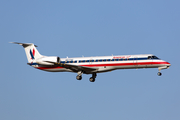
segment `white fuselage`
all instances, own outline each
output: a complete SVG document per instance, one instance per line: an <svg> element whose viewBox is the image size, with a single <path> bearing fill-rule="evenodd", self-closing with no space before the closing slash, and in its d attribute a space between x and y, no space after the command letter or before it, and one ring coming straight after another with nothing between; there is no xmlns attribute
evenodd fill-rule
<svg viewBox="0 0 180 120"><path fill-rule="evenodd" d="M95 70L90 72L86 72L86 74L91 74L95 72L96 73L106 72L118 69L128 69L147 68L160 68L165 69L169 67L170 65L171 64L167 62L160 59L155 56L154 59L152 56L154 55L150 54L147 54L143 55L125 55L109 56L93 57L89 57L71 58L61 58L61 62L59 63L65 64L69 64L73 65L89 67L97 69ZM69 69L57 66L47 66L41 65L34 63L31 64L31 65L36 68L42 70L52 72L74 72L70 69ZM151 58L149 57L150 55L151 57Z"/></svg>
<svg viewBox="0 0 180 120"><path fill-rule="evenodd" d="M82 74L92 74L92 77L89 78L90 82L94 82L97 75L97 73L106 72L118 69L128 69L149 68L157 68L159 69L158 76L161 76L162 74L160 71L163 69L168 69L171 64L163 60L162 60L151 54L139 55L125 55L109 56L93 57L89 57L69 58L61 58L57 56L44 56L40 54L36 48L37 46L32 43L26 43L12 42L10 43L18 44L24 47L28 62L28 65L41 70L52 72L73 72L77 73L76 79L79 80L83 79L82 78Z"/></svg>

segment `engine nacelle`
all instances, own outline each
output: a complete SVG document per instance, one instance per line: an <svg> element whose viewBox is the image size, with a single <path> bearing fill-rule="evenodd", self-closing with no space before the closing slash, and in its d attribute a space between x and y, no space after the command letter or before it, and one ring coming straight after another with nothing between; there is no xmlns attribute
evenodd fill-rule
<svg viewBox="0 0 180 120"><path fill-rule="evenodd" d="M60 63L60 58L56 56L51 56L49 57L44 57L37 60L36 59L36 63L43 65L54 65L54 63Z"/></svg>

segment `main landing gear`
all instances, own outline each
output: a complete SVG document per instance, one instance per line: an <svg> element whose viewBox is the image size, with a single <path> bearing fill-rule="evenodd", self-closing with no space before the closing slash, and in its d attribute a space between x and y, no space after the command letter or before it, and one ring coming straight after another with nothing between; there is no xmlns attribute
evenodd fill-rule
<svg viewBox="0 0 180 120"><path fill-rule="evenodd" d="M77 80L81 80L82 78L82 76L77 75L76 78Z"/></svg>
<svg viewBox="0 0 180 120"><path fill-rule="evenodd" d="M83 72L81 71L79 71L77 76L76 77L77 80L81 80L82 78L82 76Z"/></svg>
<svg viewBox="0 0 180 120"><path fill-rule="evenodd" d="M91 82L95 82L95 79L97 75L96 73L93 73L91 78L88 80Z"/></svg>
<svg viewBox="0 0 180 120"><path fill-rule="evenodd" d="M97 75L98 74L94 73L93 72L92 77L90 77L89 81L91 82L95 82L95 79ZM82 76L83 72L81 71L77 73L79 74L75 77L77 78L75 79L80 80L82 79Z"/></svg>

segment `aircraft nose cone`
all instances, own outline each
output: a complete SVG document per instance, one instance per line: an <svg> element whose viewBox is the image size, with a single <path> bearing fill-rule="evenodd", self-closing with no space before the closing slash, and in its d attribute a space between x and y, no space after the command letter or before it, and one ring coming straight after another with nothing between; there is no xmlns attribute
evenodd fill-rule
<svg viewBox="0 0 180 120"><path fill-rule="evenodd" d="M171 65L168 61L167 63L169 68Z"/></svg>

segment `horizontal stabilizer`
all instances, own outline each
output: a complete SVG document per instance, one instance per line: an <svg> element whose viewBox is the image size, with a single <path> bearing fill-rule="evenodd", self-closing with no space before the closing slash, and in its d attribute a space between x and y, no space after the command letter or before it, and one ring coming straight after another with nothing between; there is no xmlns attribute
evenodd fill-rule
<svg viewBox="0 0 180 120"><path fill-rule="evenodd" d="M26 47L32 45L34 43L24 43L14 42L10 42L10 43L22 45L24 47ZM37 45L33 45L36 47L37 47Z"/></svg>

